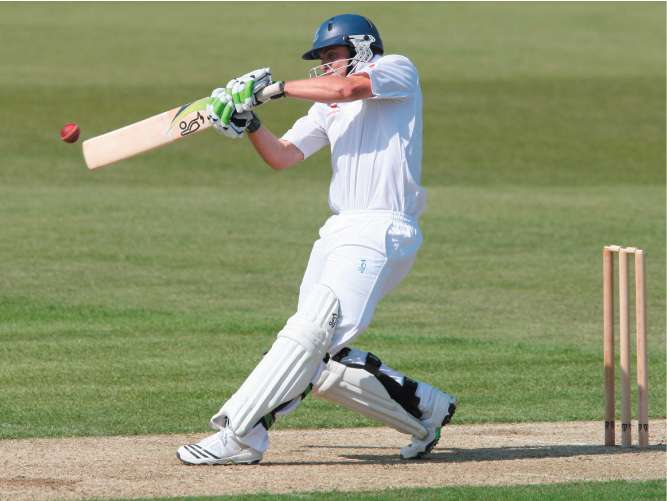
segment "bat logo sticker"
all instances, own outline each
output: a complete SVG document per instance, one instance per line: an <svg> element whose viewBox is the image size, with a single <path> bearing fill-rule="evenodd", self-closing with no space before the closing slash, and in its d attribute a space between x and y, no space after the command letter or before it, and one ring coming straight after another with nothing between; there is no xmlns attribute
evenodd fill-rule
<svg viewBox="0 0 667 501"><path fill-rule="evenodd" d="M201 112L205 110L211 98L206 97L194 102L181 106L172 119L169 127L167 131L168 135L177 123L180 130L180 136L182 137L198 131L205 123L205 119ZM195 113L197 114L194 118L190 118Z"/></svg>
<svg viewBox="0 0 667 501"><path fill-rule="evenodd" d="M204 117L197 111L197 116L189 121L183 120L179 122L180 134L181 136L185 136L193 133L197 131L204 123Z"/></svg>

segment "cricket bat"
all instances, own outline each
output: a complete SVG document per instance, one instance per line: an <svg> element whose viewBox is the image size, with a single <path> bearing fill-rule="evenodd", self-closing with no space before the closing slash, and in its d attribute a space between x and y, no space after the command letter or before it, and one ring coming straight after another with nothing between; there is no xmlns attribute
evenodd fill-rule
<svg viewBox="0 0 667 501"><path fill-rule="evenodd" d="M181 139L208 129L211 125L205 115L205 111L210 99L206 97L126 126L89 139L83 142L82 147L84 159L88 168L93 170L168 144ZM260 100L267 100L281 92L280 83L275 83L260 91L259 96Z"/></svg>

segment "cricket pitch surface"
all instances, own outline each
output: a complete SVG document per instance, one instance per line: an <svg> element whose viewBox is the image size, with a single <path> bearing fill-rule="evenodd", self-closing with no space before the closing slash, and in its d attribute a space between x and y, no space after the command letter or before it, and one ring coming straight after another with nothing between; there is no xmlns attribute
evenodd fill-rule
<svg viewBox="0 0 667 501"><path fill-rule="evenodd" d="M395 487L428 487L454 485L499 485L548 483L593 480L645 480L666 478L665 456L666 420L650 421L650 447L645 450L603 447L603 426L600 421L590 422L536 423L446 426L443 430L443 439L427 461L401 461L398 456L399 448L407 443L405 436L387 428L328 429L312 430L276 430L271 435L271 448L260 465L240 466L184 466L175 457L177 446L199 440L205 434L116 437L86 437L55 439L21 439L0 441L0 499L24 500L213 495L224 495L261 492L281 493L342 490L378 490Z"/></svg>

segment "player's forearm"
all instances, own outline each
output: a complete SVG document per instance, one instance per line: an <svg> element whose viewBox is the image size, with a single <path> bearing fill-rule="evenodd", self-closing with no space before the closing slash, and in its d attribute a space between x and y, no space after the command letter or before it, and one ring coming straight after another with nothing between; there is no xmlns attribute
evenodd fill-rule
<svg viewBox="0 0 667 501"><path fill-rule="evenodd" d="M302 80L286 81L284 88L285 96L300 99L324 103L332 103L352 101L369 97L373 94L370 89L370 82L368 78L360 77L344 77L335 75L321 77Z"/></svg>
<svg viewBox="0 0 667 501"><path fill-rule="evenodd" d="M265 127L261 126L257 131L247 134L250 141L257 152L268 165L274 169L279 170L288 168L302 160L304 155L293 145L277 138Z"/></svg>

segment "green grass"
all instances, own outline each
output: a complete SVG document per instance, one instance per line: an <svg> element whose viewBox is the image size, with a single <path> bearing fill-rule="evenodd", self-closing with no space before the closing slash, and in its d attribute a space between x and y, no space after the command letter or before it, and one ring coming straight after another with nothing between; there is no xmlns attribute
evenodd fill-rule
<svg viewBox="0 0 667 501"><path fill-rule="evenodd" d="M267 494L232 496L240 501L278 500L282 499L335 501L352 499L357 500L455 500L459 501L480 500L518 501L525 500L569 501L573 499L596 501L600 499L611 500L665 500L665 480L655 480L653 481L641 481L578 482L565 484L551 484L535 485L479 487L466 486L462 487L421 488L411 489L390 489L379 492L342 492L289 494L283 495ZM230 498L219 496L210 497L150 498L156 501L210 501Z"/></svg>
<svg viewBox="0 0 667 501"><path fill-rule="evenodd" d="M316 24L340 6L283 4L280 9L240 9L220 36L209 32L214 6L206 4L49 4L0 4L1 60L10 71L0 72L0 222L0 437L131 434L204 431L209 417L242 381L295 307L299 282L317 230L327 216L326 197L330 171L328 155L322 152L298 168L278 174L263 166L246 140L234 142L207 133L95 173L85 171L79 149L59 142L56 133L64 121L78 121L86 138L204 95L233 76L257 66L271 65L277 78L300 78L310 65L300 59ZM425 96L424 182L429 192L429 206L422 220L426 239L414 269L403 285L381 303L373 324L356 345L374 352L390 365L458 394L462 400L457 423L600 419L602 410L601 298L601 246L608 243L632 244L648 250L650 417L665 416L665 5L660 3L424 4L354 4L380 27L388 52L403 52L418 64ZM277 427L330 427L374 424L369 420L313 399ZM308 108L304 102L283 101L259 111L269 128L280 134ZM243 39L247 52L229 49L228 40Z"/></svg>

